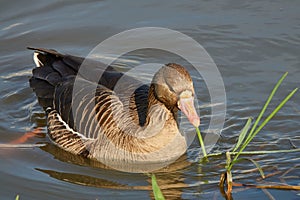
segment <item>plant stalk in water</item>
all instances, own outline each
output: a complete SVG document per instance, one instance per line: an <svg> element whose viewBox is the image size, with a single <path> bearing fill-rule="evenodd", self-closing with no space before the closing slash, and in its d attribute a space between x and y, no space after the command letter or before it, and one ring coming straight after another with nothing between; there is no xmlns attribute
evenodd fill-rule
<svg viewBox="0 0 300 200"><path fill-rule="evenodd" d="M258 127L258 125L267 108L275 93L284 79L288 75L285 73L279 80L273 89L261 111L253 125L251 129L250 128L252 122L252 118L249 118L245 126L242 130L239 136L238 141L232 152L227 152L226 155L227 160L226 165L226 172L221 175L220 182L220 189L224 189L225 180L228 188L226 193L227 197L231 197L232 183L233 183L232 178L231 170L234 165L235 164L244 160L251 161L258 169L260 173L263 178L265 177L262 169L257 162L251 159L245 158L237 158L242 154L244 150L252 140L262 129L274 116L286 103L296 92L298 88L295 89L287 95L275 109L265 119ZM231 160L231 154L235 154L234 160ZM264 151L263 153L268 153L268 151ZM251 131L248 133L249 129ZM275 152L277 151L272 151Z"/></svg>
<svg viewBox="0 0 300 200"><path fill-rule="evenodd" d="M250 126L251 120L252 119L249 119L241 133L236 147L234 149L235 152L239 147L242 143L242 145L231 163L228 167L227 169L230 171L233 165L237 161L239 156L252 140L261 130L274 116L285 104L296 92L299 88L296 88L291 92L286 97L271 113L260 125L258 128L256 128L260 121L263 115L274 95L280 85L284 79L287 75L287 71L280 79L275 86L272 91L261 111L259 115L251 129L247 137L245 137L248 132Z"/></svg>
<svg viewBox="0 0 300 200"><path fill-rule="evenodd" d="M204 144L200 131L198 127L196 127L196 130L200 144L203 152L204 157L206 158L207 156L206 150Z"/></svg>

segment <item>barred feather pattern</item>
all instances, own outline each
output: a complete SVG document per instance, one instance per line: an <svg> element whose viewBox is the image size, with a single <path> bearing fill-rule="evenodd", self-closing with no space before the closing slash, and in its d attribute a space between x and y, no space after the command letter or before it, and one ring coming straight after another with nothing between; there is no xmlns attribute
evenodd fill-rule
<svg viewBox="0 0 300 200"><path fill-rule="evenodd" d="M37 50L36 61L40 65L33 70L33 76L30 80L30 85L35 91L42 106L46 108L47 114L48 132L51 139L56 144L67 151L101 161L105 160L144 161L158 161L175 158L184 153L186 149L186 145L184 137L180 135L175 117L177 114L177 109L172 105L167 106L158 100L155 94L154 85L139 88L132 95L125 92L131 87L136 87L129 82L134 80L129 79L125 81L128 85L124 86L124 90L122 94L116 94L112 89L120 77L120 74L113 71L105 72L99 83L91 82L77 72L82 59L77 57L62 55L53 50L31 48ZM177 148L173 150L161 153L158 151L166 146L170 143ZM75 78L80 87L78 88L74 87ZM43 88L50 88L44 92Z"/></svg>
<svg viewBox="0 0 300 200"><path fill-rule="evenodd" d="M88 139L84 137L84 136L70 128L62 119L58 112L49 108L48 111L47 120L48 130L50 134L49 135L52 141L59 146L64 149L72 153L86 157L90 156L89 155L89 151L86 148L84 141L87 141Z"/></svg>
<svg viewBox="0 0 300 200"><path fill-rule="evenodd" d="M98 85L94 94L92 90L95 85L84 80L79 80L82 87L73 93L73 108L69 105L71 101L65 95L71 93L70 89L73 85L73 80L71 79L57 86L55 96L55 112L51 111L48 115L48 126L50 138L61 147L68 151L79 155L83 149L87 152L89 157L97 157L102 160L110 150L109 145L113 144L115 148L114 151L114 156L120 158L125 156L129 159L135 159L133 154L142 153L147 153L158 150L167 142L164 138L172 134L174 135L179 132L176 124L173 124L174 130L170 129L167 133L162 132L166 123L174 121L172 113L161 103L156 99L153 93L153 88L151 87L147 96L136 93L128 97L127 101L123 99L124 103L120 101L119 97L112 91L103 86ZM146 113L140 114L147 117L144 125L140 125L137 115L139 109ZM148 109L136 102L138 98L142 103L148 102ZM65 128L67 124L73 124L73 126ZM66 143L71 138L73 142ZM69 136L74 133L74 138ZM74 122L71 121L74 115ZM101 146L100 150L97 146ZM110 159L113 156L109 155Z"/></svg>
<svg viewBox="0 0 300 200"><path fill-rule="evenodd" d="M97 138L90 148L91 154L100 160L106 159L111 160L115 159L117 160L121 158L125 161L134 161L149 160L148 156L153 152L156 152L167 145L172 138L180 137L179 144L183 139L180 134L172 113L161 103L154 98L154 95L149 95L149 97L153 97L149 102L149 108L145 114L147 116L145 124L143 126L139 125L135 119L136 117L135 112L131 110L127 110L126 107L112 91L102 90L97 90L98 94L93 99L96 103L93 112L89 112L89 114L94 113L93 117L89 116L81 117L82 120L87 119L87 123L81 121L81 124L87 124L89 128L94 127L84 132L91 135L87 136ZM186 147L183 143L182 147ZM130 100L129 105L132 103Z"/></svg>

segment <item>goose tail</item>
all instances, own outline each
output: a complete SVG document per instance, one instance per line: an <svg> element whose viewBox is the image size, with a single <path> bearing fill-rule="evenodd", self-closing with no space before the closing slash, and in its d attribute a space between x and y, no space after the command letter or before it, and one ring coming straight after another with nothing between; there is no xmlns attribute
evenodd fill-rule
<svg viewBox="0 0 300 200"><path fill-rule="evenodd" d="M38 98L39 104L45 109L49 107L52 108L54 103L54 95L56 86L60 84L65 80L71 76L76 76L78 68L76 64L68 64L66 56L54 50L49 49L28 47L29 50L34 50L33 59L36 66L32 71L32 76L29 81L31 87L36 94ZM78 61L78 66L80 63Z"/></svg>

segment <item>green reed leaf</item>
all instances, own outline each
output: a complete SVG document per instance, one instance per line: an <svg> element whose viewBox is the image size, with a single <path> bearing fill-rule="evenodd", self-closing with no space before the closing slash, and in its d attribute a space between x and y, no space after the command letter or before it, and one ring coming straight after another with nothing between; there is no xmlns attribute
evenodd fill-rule
<svg viewBox="0 0 300 200"><path fill-rule="evenodd" d="M281 108L290 98L294 95L298 88L294 89L275 109L273 111L264 121L256 130L256 128L258 124L266 109L273 97L278 88L288 73L286 72L279 80L273 89L266 102L259 115L251 129L245 141L240 149L234 158L233 161L237 160L237 159L241 153L247 146L250 142L258 133L269 121ZM232 164L227 168L230 170L232 168L233 164Z"/></svg>
<svg viewBox="0 0 300 200"><path fill-rule="evenodd" d="M244 140L247 134L249 129L252 122L252 118L250 117L249 117L244 127L241 131L239 135L239 137L234 149L233 148L233 152L237 152L236 151L240 146Z"/></svg>
<svg viewBox="0 0 300 200"><path fill-rule="evenodd" d="M286 97L273 111L262 123L255 131L253 134L252 139L251 137L251 141L255 135L271 120L274 116L286 103L293 95L297 92L298 88L296 88L287 96Z"/></svg>
<svg viewBox="0 0 300 200"><path fill-rule="evenodd" d="M278 89L282 82L288 74L288 72L286 72L279 80L274 87L269 96L258 117L255 122L251 129L250 133L248 134L251 136L263 115L268 106L274 95Z"/></svg>
<svg viewBox="0 0 300 200"><path fill-rule="evenodd" d="M156 200L165 200L165 199L162 192L161 191L157 183L156 178L154 174L152 174L151 177L152 183L152 187L155 199Z"/></svg>

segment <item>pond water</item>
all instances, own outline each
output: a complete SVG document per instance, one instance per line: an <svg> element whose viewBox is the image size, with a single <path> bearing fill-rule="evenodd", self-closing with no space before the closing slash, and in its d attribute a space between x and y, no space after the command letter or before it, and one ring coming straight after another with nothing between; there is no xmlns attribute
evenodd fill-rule
<svg viewBox="0 0 300 200"><path fill-rule="evenodd" d="M216 63L224 81L226 91L227 109L225 124L219 140L211 152L225 152L234 146L240 131L246 122L247 117L257 116L269 93L279 78L286 72L290 72L269 106L268 113L293 89L300 86L300 17L299 10L300 2L276 1L203 1L169 2L153 1L66 1L39 1L28 0L24 1L1 1L0 12L0 72L1 85L0 92L1 99L0 110L0 144L8 143L35 127L43 127L46 134L46 124L44 112L37 102L35 95L29 87L28 81L33 67L32 52L25 48L29 46L50 48L71 54L85 56L100 42L122 31L139 27L164 27L179 31L191 37L204 47ZM147 175L123 172L101 168L95 163L69 154L54 146L46 136L32 138L26 143L33 144L47 144L43 147L25 148L0 148L0 199L14 199L18 193L22 199L153 199L150 179ZM213 157L208 163L196 161L201 150L196 139L188 149L187 155L164 171L156 173L158 183L163 189L166 199L224 199L219 190L218 183L220 175L224 170L225 156ZM299 91L257 136L247 150L264 150L291 149L300 146L300 96ZM258 172L250 172L254 167L251 163L245 162L235 166L233 173L235 182L267 184L271 182L299 185L300 167L300 152L250 156L265 169L266 174L279 173L262 181L257 180L259 176ZM299 192L295 191L251 189L235 187L233 191L233 199L300 199ZM207 134L211 105L208 93L200 79L195 85L202 118L201 125L202 132ZM127 62L145 63L150 53L139 53L127 56ZM167 54L159 60L164 63L172 62L175 58Z"/></svg>

